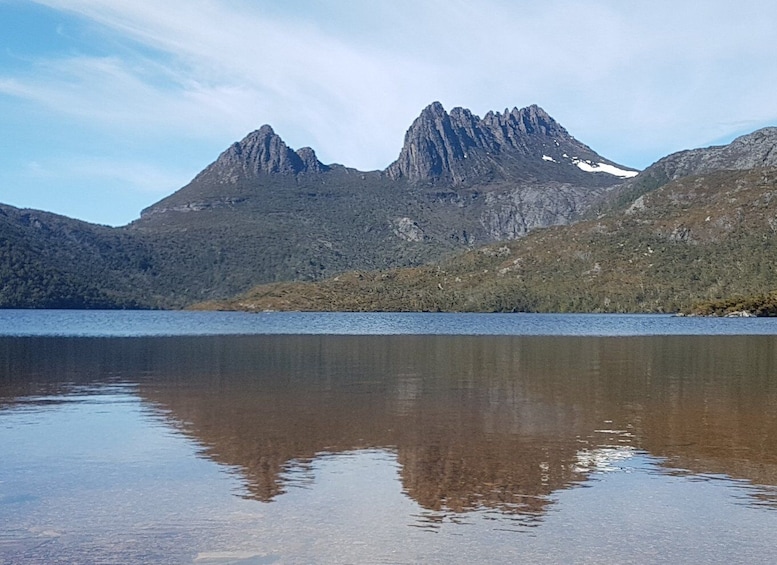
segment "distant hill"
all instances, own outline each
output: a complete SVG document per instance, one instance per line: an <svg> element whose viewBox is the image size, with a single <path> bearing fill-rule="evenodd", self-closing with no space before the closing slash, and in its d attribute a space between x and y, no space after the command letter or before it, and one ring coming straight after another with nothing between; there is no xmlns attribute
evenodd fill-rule
<svg viewBox="0 0 777 565"><path fill-rule="evenodd" d="M761 168L777 167L777 127L767 127L739 137L727 145L680 151L667 156L654 163L637 176L626 181L610 193L602 203L605 209L619 208L628 205L640 196L672 181L685 177L726 170L747 170Z"/></svg>
<svg viewBox="0 0 777 565"><path fill-rule="evenodd" d="M24 308L134 308L161 305L164 299L154 296L154 258L149 248L124 230L96 225L37 210L22 210L0 204L0 306Z"/></svg>

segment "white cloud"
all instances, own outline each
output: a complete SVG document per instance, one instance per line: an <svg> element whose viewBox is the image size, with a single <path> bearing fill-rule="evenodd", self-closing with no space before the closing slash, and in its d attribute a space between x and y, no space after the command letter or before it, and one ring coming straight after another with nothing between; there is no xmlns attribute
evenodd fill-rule
<svg viewBox="0 0 777 565"><path fill-rule="evenodd" d="M127 116L135 126L175 128L183 133L240 136L268 121L291 143L311 145L335 159L344 160L352 156L358 161L381 167L372 153L398 152L406 124L395 126L397 110L406 104L417 114L422 103L408 100L402 93L417 91L413 96L427 103L433 98L432 89L415 88L414 76L423 75L433 78L436 70L422 61L401 58L389 53L375 55L321 32L314 25L265 20L259 11L242 4L236 9L225 3L171 1L163 3L123 2L44 2L50 6L75 12L164 54L163 63L136 53L122 59L71 58L38 70L39 80L28 80L30 96L60 110L101 121L122 123ZM394 136L376 136L374 132L394 131ZM344 152L341 156L335 154L338 147Z"/></svg>
<svg viewBox="0 0 777 565"><path fill-rule="evenodd" d="M777 102L770 87L777 83L777 62L770 48L777 23L777 5L751 0L706 2L657 0L653 2L552 0L545 2L494 0L429 0L288 2L282 7L271 1L165 0L39 0L40 4L79 15L104 33L103 42L113 50L109 56L67 55L55 61L40 61L29 74L0 78L0 92L32 100L57 112L108 127L122 127L133 135L212 137L229 142L268 122L291 146L312 145L324 161L337 161L364 169L385 167L399 152L404 131L423 106L439 98L448 108L461 104L477 113L538 102L577 137L608 157L633 166L645 165L671 151L710 142L777 120Z"/></svg>

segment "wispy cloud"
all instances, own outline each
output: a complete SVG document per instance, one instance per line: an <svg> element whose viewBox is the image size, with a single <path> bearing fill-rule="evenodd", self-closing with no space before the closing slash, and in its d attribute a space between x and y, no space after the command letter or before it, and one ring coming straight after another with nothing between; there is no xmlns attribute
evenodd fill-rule
<svg viewBox="0 0 777 565"><path fill-rule="evenodd" d="M551 0L544 2L496 0L399 0L356 3L342 0L236 1L200 0L37 0L40 4L78 17L89 29L88 40L100 45L102 52L73 52L35 62L25 71L0 77L0 93L29 100L54 113L105 128L121 128L126 135L214 138L224 145L268 121L292 146L313 145L323 160L342 162L364 169L383 168L398 154L404 131L423 106L437 99L449 107L463 104L480 113L509 106L539 103L575 135L607 156L633 166L645 165L669 151L710 142L777 120L777 104L772 87L777 81L777 60L770 49L777 24L777 4L740 0L734 9L728 0L691 1Z"/></svg>
<svg viewBox="0 0 777 565"><path fill-rule="evenodd" d="M768 119L777 116L774 103L747 94L754 81L777 79L777 65L763 47L768 44L777 12L759 2L744 1L735 12L726 1L706 1L702 11L696 2L574 2L570 1L530 2L439 0L354 3L341 1L292 3L289 11L270 10L271 2L163 1L40 0L49 7L74 12L122 37L166 56L159 62L138 56L119 59L57 61L62 73L42 74L50 90L38 83L34 94L67 111L91 110L95 119L121 122L124 117L195 133L219 130L243 133L269 120L299 143L315 144L331 157L380 168L397 152L402 132L422 106L434 99L471 106L482 112L493 107L536 102L554 107L583 132L612 129L662 143L674 125L719 132L716 118L722 113L714 98L728 101L727 109L743 119ZM739 89L730 85L731 73L738 77ZM747 4L758 11L755 19Z"/></svg>
<svg viewBox="0 0 777 565"><path fill-rule="evenodd" d="M414 77L421 75L433 79L437 71L434 65L389 53L371 53L320 30L314 23L299 23L263 17L262 11L243 3L234 8L234 4L173 0L163 3L125 2L42 2L54 8L73 11L153 53L125 49L122 57L98 58L81 56L38 65L34 78L28 78L24 89L15 81L13 89L58 110L105 123L122 123L128 118L135 126L171 128L194 135L219 133L239 136L270 120L283 135L286 128L291 141L323 148L342 148L344 158L351 157L383 167L372 154L376 145L386 144L376 152L385 156L388 146L396 153L406 124L394 125L399 108L406 106L416 112L434 97L434 89L414 84ZM388 129L394 132L393 140L374 132Z"/></svg>

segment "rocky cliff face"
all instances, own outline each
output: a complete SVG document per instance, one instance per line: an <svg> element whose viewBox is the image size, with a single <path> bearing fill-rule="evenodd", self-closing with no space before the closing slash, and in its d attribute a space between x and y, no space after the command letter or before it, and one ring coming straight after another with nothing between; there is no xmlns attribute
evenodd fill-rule
<svg viewBox="0 0 777 565"><path fill-rule="evenodd" d="M455 108L448 114L438 101L423 110L406 133L404 144L398 159L387 168L386 173L392 180L403 179L416 183L446 183L456 185L479 183L498 180L521 181L567 181L589 185L616 184L621 179L637 173L618 166L598 155L587 146L579 142L541 108L535 105L502 113L490 112L482 119L463 108ZM594 176L580 173L605 173Z"/></svg>

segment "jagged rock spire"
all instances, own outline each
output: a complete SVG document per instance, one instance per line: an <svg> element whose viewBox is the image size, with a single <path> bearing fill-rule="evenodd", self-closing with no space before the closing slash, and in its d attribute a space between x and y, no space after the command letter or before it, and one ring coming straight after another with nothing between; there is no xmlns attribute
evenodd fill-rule
<svg viewBox="0 0 777 565"><path fill-rule="evenodd" d="M406 133L404 144L399 157L387 170L388 175L393 178L405 177L411 180L440 177L455 169L455 162L467 158L467 149L483 141L477 137L480 133L477 128L477 120L468 110L458 109L450 116L439 102L434 102L423 110Z"/></svg>

